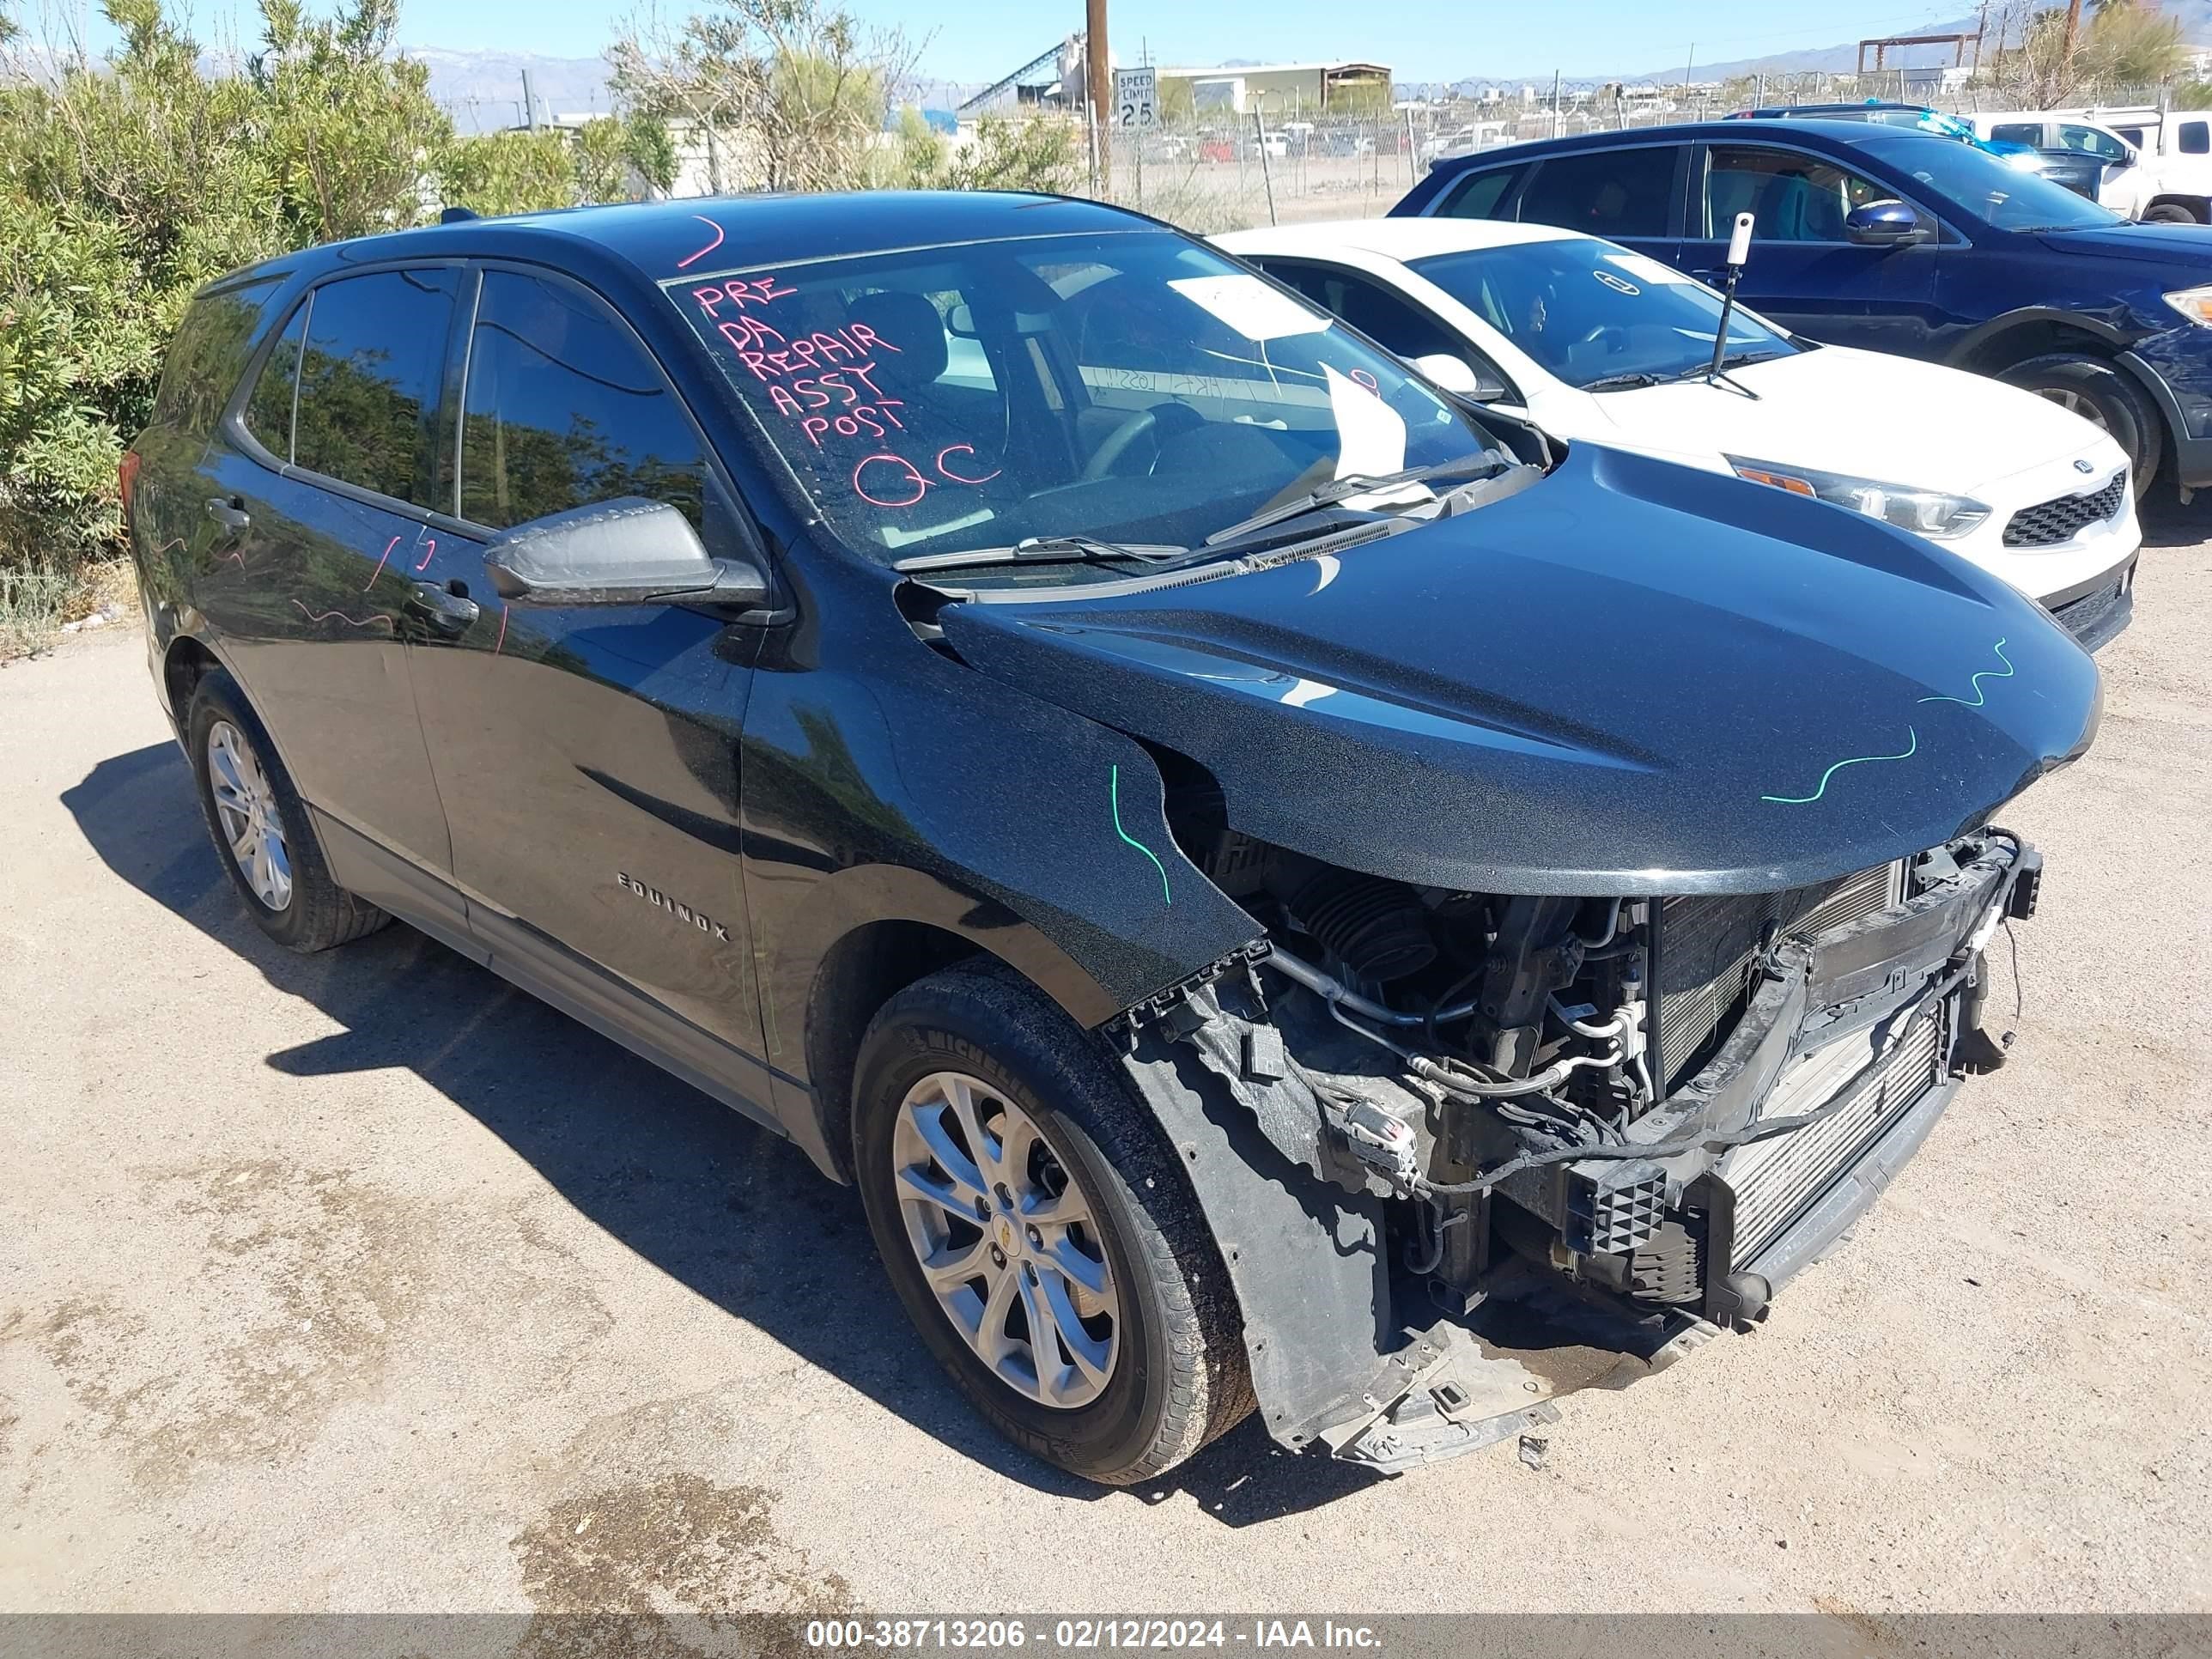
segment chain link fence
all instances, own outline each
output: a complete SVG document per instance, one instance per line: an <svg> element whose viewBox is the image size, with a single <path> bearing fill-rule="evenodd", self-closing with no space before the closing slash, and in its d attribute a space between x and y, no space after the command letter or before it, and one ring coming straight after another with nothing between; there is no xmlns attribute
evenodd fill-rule
<svg viewBox="0 0 2212 1659"><path fill-rule="evenodd" d="M1559 89L1555 109L1550 88L1486 99L1437 100L1382 112L1287 118L1267 112L1188 114L1146 131L1118 131L1109 137L1109 165L1103 188L1095 172L1080 191L1154 214L1201 234L1267 224L1373 216L1387 211L1440 157L1595 131L1632 131L1711 119L1747 108L1873 100L1909 103L1961 113L2012 107L2002 90L1984 82L1943 88L1924 70L1886 70L1860 75L1824 73L1747 77L1710 87L1626 83ZM2104 88L2096 101L2101 107L2160 107L2171 101L2172 88Z"/></svg>

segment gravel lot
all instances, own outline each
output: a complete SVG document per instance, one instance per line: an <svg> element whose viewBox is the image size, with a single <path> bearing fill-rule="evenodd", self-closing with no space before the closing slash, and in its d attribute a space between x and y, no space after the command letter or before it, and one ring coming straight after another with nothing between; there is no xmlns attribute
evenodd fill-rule
<svg viewBox="0 0 2212 1659"><path fill-rule="evenodd" d="M1719 1341L1634 1388L1566 1399L1540 1472L1502 1446L1395 1482L1276 1453L1251 1422L1157 1490L1093 1491L1014 1455L973 1420L927 1362L878 1276L856 1202L774 1139L404 927L312 960L265 944L223 881L130 630L82 635L52 657L0 670L0 1607L47 1610L516 1609L1077 1611L1777 1610L2212 1610L2212 911L2201 884L2212 791L2212 507L2154 514L2134 629L2106 652L2106 719L2094 751L2005 815L2047 853L2042 916L2019 933L2027 1012L2010 1066L1969 1087L1848 1249L1795 1284L1758 1334Z"/></svg>

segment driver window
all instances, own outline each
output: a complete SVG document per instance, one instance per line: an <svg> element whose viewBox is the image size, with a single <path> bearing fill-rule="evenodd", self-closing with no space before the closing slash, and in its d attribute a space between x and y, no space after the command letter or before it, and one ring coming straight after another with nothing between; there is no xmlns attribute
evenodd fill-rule
<svg viewBox="0 0 2212 1659"><path fill-rule="evenodd" d="M596 299L564 283L502 270L484 272L470 355L463 418L459 488L461 517L493 529L506 528L569 508L629 495L674 504L698 527L704 519L707 470L699 438L656 363Z"/></svg>
<svg viewBox="0 0 2212 1659"><path fill-rule="evenodd" d="M2062 144L2068 149L2093 155L2109 163L2122 160L2125 153L2123 147L2116 138L2097 129L2073 124L2062 124L2059 130Z"/></svg>
<svg viewBox="0 0 2212 1659"><path fill-rule="evenodd" d="M1707 239L1725 240L1737 214L1748 210L1754 215L1754 242L1840 243L1846 240L1843 222L1850 210L1873 202L1895 199L1895 193L1820 159L1796 152L1718 145L1711 150L1705 193L1705 234Z"/></svg>

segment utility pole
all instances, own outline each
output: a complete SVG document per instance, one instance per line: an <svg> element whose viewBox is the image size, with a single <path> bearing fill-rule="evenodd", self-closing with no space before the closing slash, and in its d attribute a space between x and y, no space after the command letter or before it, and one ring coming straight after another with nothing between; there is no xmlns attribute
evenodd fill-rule
<svg viewBox="0 0 2212 1659"><path fill-rule="evenodd" d="M1086 0L1086 44L1088 100L1091 108L1102 196L1111 197L1111 178L1110 136L1113 106L1109 52L1107 0Z"/></svg>
<svg viewBox="0 0 2212 1659"><path fill-rule="evenodd" d="M1691 85L1694 65L1694 41L1690 46L1686 69L1685 80L1683 84L1682 106L1686 111L1691 95Z"/></svg>
<svg viewBox="0 0 2212 1659"><path fill-rule="evenodd" d="M522 72L523 101L526 113L525 125L529 130L535 131L538 125L537 104L532 89L528 70L525 69Z"/></svg>
<svg viewBox="0 0 2212 1659"><path fill-rule="evenodd" d="M1553 117L1551 136L1555 139L1560 136L1561 125L1560 92L1561 87L1559 69L1555 68L1554 81L1551 99Z"/></svg>

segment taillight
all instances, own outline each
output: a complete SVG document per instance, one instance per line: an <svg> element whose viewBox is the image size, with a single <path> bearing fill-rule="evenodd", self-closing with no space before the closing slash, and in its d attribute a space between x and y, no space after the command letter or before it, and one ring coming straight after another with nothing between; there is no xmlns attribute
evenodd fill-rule
<svg viewBox="0 0 2212 1659"><path fill-rule="evenodd" d="M125 451L120 459L118 466L118 489L123 514L127 529L132 504L133 490L142 460L135 451Z"/></svg>

